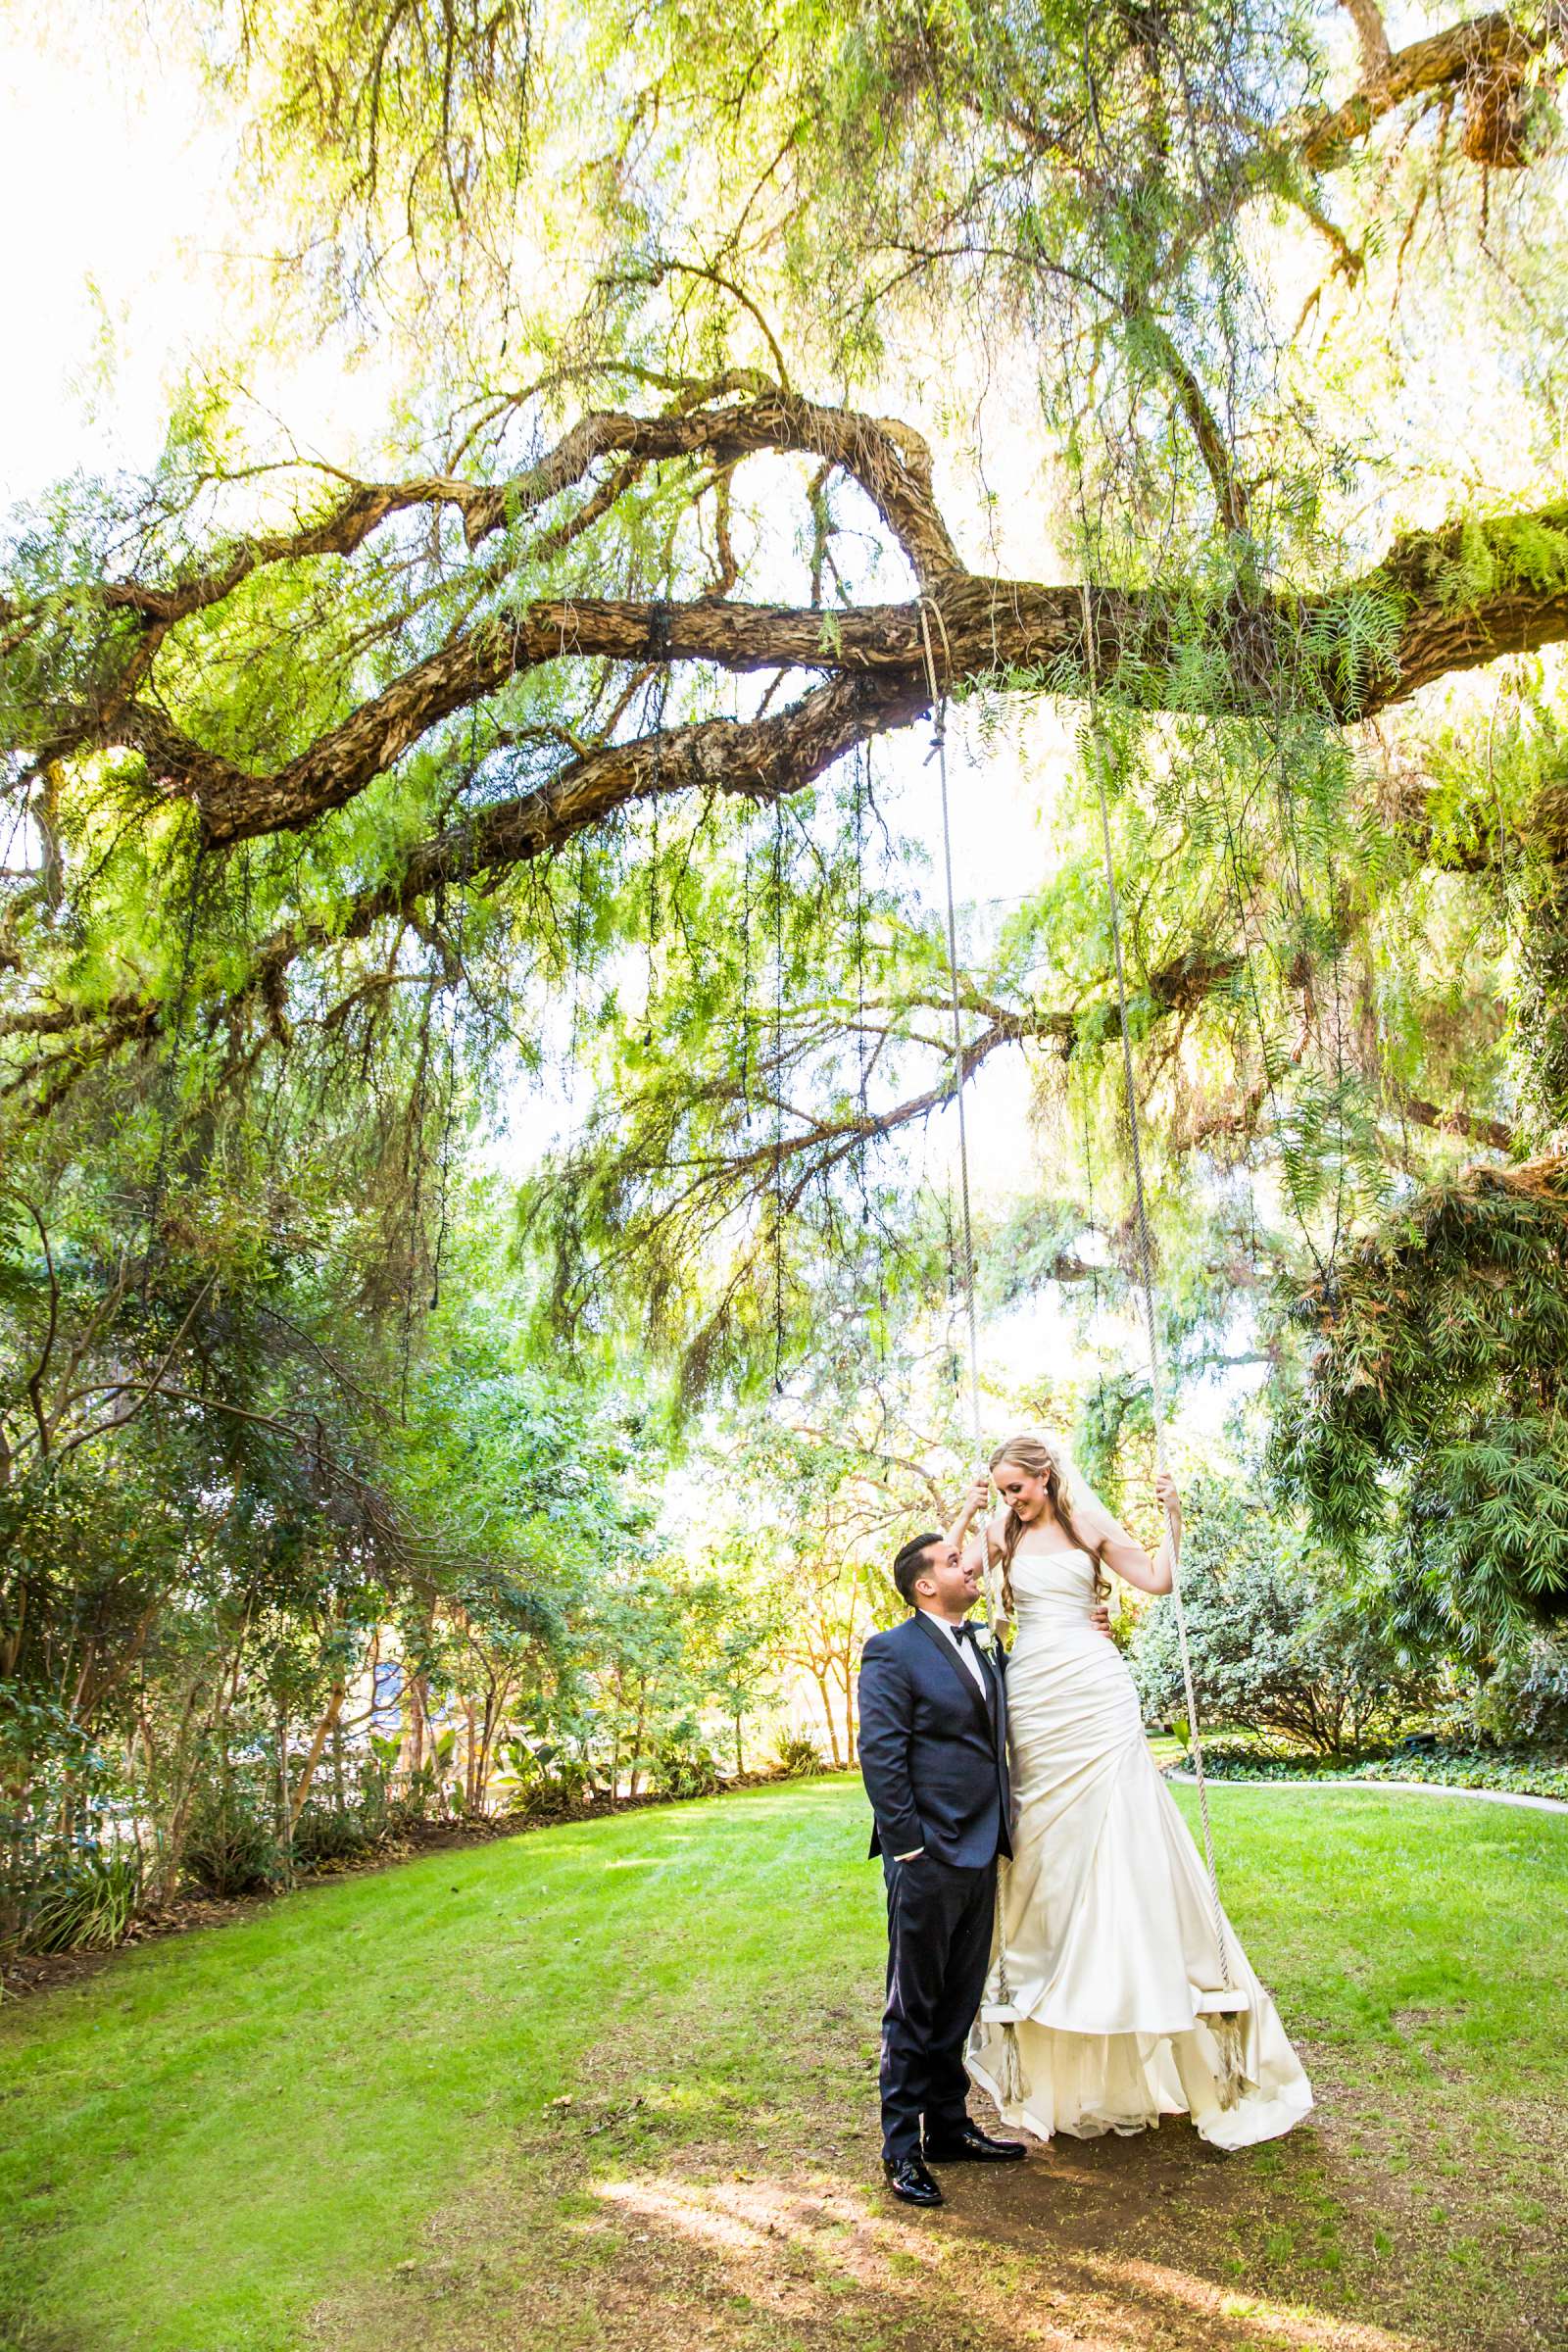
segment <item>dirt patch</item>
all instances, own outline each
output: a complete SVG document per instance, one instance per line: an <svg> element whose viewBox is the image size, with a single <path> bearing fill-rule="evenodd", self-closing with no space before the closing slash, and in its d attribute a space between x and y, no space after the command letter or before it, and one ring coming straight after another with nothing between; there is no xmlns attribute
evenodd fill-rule
<svg viewBox="0 0 1568 2352"><path fill-rule="evenodd" d="M1557 2193L1524 2226L1517 2180L1454 2172L1440 2209L1429 2173L1402 2170L1410 2137L1431 2140L1431 2115L1379 2116L1369 2140L1365 2100L1309 2053L1327 2091L1319 2117L1282 2141L1230 2158L1208 2148L1183 2120L1135 2138L1037 2145L1021 2168L948 2168L942 2211L911 2214L883 2190L869 2097L854 2112L803 2073L790 2106L694 2134L625 2086L624 2068L600 2051L578 2094L514 2135L485 2179L381 2279L317 2309L309 2340L322 2352L1015 2352L1065 2345L1174 2352L1540 2352L1558 2341L1563 2270L1550 2251L1568 2222L1558 2126L1548 2141ZM1524 2134L1518 2152L1545 2188L1544 2150ZM1451 2260L1471 2239L1490 2244L1485 2264ZM1513 2235L1499 2253L1500 2189Z"/></svg>

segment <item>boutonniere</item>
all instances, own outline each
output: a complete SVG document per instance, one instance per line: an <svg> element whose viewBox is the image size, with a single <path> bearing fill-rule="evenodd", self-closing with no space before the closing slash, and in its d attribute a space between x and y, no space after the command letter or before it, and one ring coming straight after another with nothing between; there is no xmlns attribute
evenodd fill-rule
<svg viewBox="0 0 1568 2352"><path fill-rule="evenodd" d="M973 1639L976 1648L985 1653L991 1652L996 1647L996 1638L993 1630L985 1626L976 1628Z"/></svg>

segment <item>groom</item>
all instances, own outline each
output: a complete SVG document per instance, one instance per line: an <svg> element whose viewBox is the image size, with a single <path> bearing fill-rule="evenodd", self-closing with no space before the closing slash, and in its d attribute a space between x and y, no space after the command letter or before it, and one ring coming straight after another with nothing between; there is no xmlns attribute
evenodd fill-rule
<svg viewBox="0 0 1568 2352"><path fill-rule="evenodd" d="M884 2167L892 2193L908 2203L932 2207L945 2201L928 2164L1015 2161L1026 2155L1023 2143L989 2138L967 2115L962 2044L982 1999L991 1947L999 1854L1011 1855L1003 1653L966 1619L979 1592L979 1573L946 1538L931 1533L904 1545L893 1564L894 1583L914 1613L905 1624L867 1640L859 1674L859 1761L875 1819L869 1853L883 1857L888 1898L889 1953L880 2074Z"/></svg>

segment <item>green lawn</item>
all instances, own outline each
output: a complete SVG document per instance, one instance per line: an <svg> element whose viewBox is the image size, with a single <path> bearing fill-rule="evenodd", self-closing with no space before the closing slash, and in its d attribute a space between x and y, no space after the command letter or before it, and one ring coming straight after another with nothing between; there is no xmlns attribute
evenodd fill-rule
<svg viewBox="0 0 1568 2352"><path fill-rule="evenodd" d="M1285 2142L1223 2161L1179 2124L1142 2140L1060 2143L1006 2180L950 2175L954 2201L937 2217L891 2208L877 2186L873 2072L881 1963L880 1876L863 1858L866 1815L858 1784L830 1779L551 1831L303 1890L238 1925L124 1954L83 1985L0 2010L0 2345L35 2352L560 2352L712 2344L724 2352L1133 2342L1168 2347L1548 2345L1568 2325L1562 2112L1568 2089L1568 1996L1562 1984L1568 1821L1501 1808L1363 1793L1214 1790L1227 1901L1319 2083L1321 2117Z"/></svg>

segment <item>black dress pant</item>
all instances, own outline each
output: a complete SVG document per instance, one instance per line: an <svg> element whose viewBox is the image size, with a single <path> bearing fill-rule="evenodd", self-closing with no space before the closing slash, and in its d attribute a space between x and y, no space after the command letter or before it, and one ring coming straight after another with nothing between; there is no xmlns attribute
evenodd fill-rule
<svg viewBox="0 0 1568 2352"><path fill-rule="evenodd" d="M963 2045L983 1995L993 1935L997 1863L970 1868L949 1864L928 1852L908 1863L883 1858L888 1891L889 1950L880 2073L884 2157L896 2159L920 2153L922 2114L932 2140L962 2128L969 2082L962 2061Z"/></svg>

